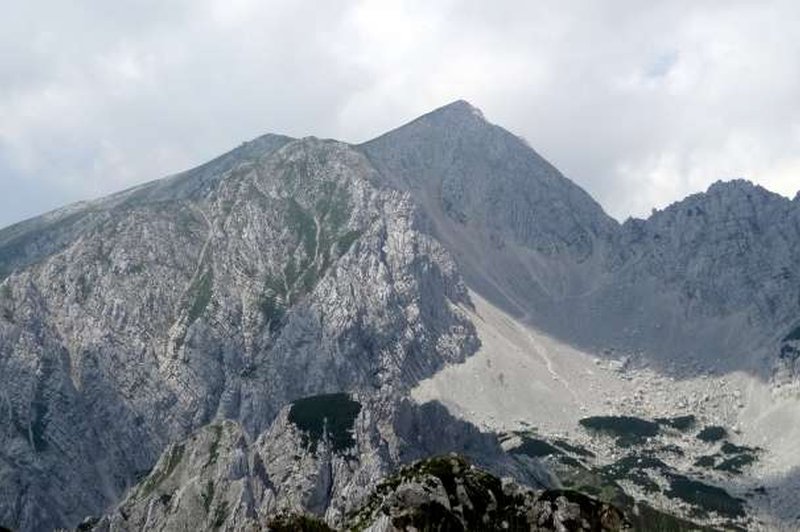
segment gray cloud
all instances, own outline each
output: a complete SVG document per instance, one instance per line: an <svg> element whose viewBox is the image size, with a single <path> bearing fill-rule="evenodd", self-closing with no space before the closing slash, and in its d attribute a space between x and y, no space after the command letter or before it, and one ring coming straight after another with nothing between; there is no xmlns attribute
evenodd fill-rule
<svg viewBox="0 0 800 532"><path fill-rule="evenodd" d="M800 185L800 15L800 5L792 1L717 2L708 0L579 2L364 0L303 3L281 0L67 2L39 0L6 6L0 29L0 226L72 201L94 197L190 167L264 132L335 137L357 143L451 100L465 98L483 109L488 118L520 135L590 193L614 216L642 215L722 178L746 177L784 195L794 195Z"/></svg>

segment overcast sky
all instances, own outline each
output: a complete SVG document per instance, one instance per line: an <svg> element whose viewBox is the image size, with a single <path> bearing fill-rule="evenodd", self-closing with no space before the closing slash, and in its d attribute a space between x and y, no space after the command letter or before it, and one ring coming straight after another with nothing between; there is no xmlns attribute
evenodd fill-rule
<svg viewBox="0 0 800 532"><path fill-rule="evenodd" d="M572 180L585 188L615 217L641 216L721 179L745 177L792 198L800 185L800 1L780 1L563 1L402 1L383 0L299 2L295 0L13 0L4 3L0 27L0 227L76 200L95 197L191 167L265 132L328 137L359 143L452 100L467 99L492 121L522 136Z"/></svg>

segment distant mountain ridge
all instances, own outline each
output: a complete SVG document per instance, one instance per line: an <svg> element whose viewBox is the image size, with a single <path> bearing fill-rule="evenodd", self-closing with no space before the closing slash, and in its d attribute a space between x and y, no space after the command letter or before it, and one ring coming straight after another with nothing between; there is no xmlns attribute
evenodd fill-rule
<svg viewBox="0 0 800 532"><path fill-rule="evenodd" d="M655 361L681 365L692 359L722 359L721 370L740 369L768 376L776 340L798 322L800 307L800 199L790 200L743 180L714 183L706 193L695 194L653 214L646 220L631 219L621 224L610 218L590 196L563 176L519 138L485 121L482 114L467 103L459 100L361 146L389 184L409 191L432 221L432 233L453 254L471 289L535 326L570 342L598 350L645 351L655 355Z"/></svg>

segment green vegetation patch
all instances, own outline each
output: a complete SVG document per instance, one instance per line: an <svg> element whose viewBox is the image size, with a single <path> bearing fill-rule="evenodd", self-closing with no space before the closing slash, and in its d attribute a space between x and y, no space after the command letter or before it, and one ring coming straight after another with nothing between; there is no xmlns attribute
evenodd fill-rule
<svg viewBox="0 0 800 532"><path fill-rule="evenodd" d="M184 450L183 444L178 444L171 447L163 467L155 471L145 480L140 489L140 493L142 497L148 496L170 476L181 461L183 456Z"/></svg>
<svg viewBox="0 0 800 532"><path fill-rule="evenodd" d="M572 457L558 456L558 463L550 464L559 479L564 487L594 496L600 500L624 509L634 502L616 481L607 474L595 468L587 468Z"/></svg>
<svg viewBox="0 0 800 532"><path fill-rule="evenodd" d="M617 480L627 480L637 485L646 492L651 493L655 493L660 491L659 486L650 476L645 470L652 470L662 474L669 472L669 466L659 459L652 456L633 453L612 464L601 468L601 472L610 479Z"/></svg>
<svg viewBox="0 0 800 532"><path fill-rule="evenodd" d="M734 456L725 460L715 467L716 470L722 471L734 474L741 474L743 469L748 466L757 461L757 458L751 454L742 454L740 455Z"/></svg>
<svg viewBox="0 0 800 532"><path fill-rule="evenodd" d="M207 514L209 511L214 497L215 489L213 480L208 480L204 487L201 497L203 501L204 508Z"/></svg>
<svg viewBox="0 0 800 532"><path fill-rule="evenodd" d="M297 201L292 198L287 201L286 221L289 229L297 235L298 239L303 246L307 256L313 257L317 246L316 225L314 217L301 207Z"/></svg>
<svg viewBox="0 0 800 532"><path fill-rule="evenodd" d="M713 532L715 529L699 525L690 521L685 520L663 512L652 507L643 502L639 502L627 514L635 531L659 532Z"/></svg>
<svg viewBox="0 0 800 532"><path fill-rule="evenodd" d="M330 528L325 522L313 516L298 514L282 514L273 518L267 522L267 530L274 532L334 532L334 529Z"/></svg>
<svg viewBox="0 0 800 532"><path fill-rule="evenodd" d="M596 456L594 453L582 446L574 444L562 439L554 440L554 444L558 447L566 451L579 456L590 458Z"/></svg>
<svg viewBox="0 0 800 532"><path fill-rule="evenodd" d="M661 446L660 451L672 454L679 456L684 456L685 454L684 450L679 446L675 444L668 444Z"/></svg>
<svg viewBox="0 0 800 532"><path fill-rule="evenodd" d="M689 414L691 415L680 416L669 418L658 418L654 421L663 426L667 426L678 430L685 431L695 426L696 422L696 416Z"/></svg>
<svg viewBox="0 0 800 532"><path fill-rule="evenodd" d="M214 529L218 529L224 525L228 515L228 505L227 501L221 501L219 505L216 508L212 525Z"/></svg>
<svg viewBox="0 0 800 532"><path fill-rule="evenodd" d="M527 437L522 437L522 444L508 451L512 454L521 454L535 458L543 457L553 455L558 455L563 454L563 452L549 443L543 440Z"/></svg>
<svg viewBox="0 0 800 532"><path fill-rule="evenodd" d="M759 449L746 446L739 446L726 441L723 444L720 449L722 453L731 455L734 454L753 454L759 451L757 450Z"/></svg>
<svg viewBox="0 0 800 532"><path fill-rule="evenodd" d="M14 321L13 308L12 310L13 300L13 294L9 286L0 283L0 316L7 321L12 322Z"/></svg>
<svg viewBox="0 0 800 532"><path fill-rule="evenodd" d="M642 502L637 502L625 492L615 478L624 479L637 484L645 490L657 488L656 484L640 468L661 469L663 474L667 464L649 456L625 457L616 463L602 468L588 468L578 464L576 468L557 464L551 465L564 486L596 497L600 500L614 505L624 510L635 531L664 532L710 531L714 530L660 511ZM629 477L632 472L635 478Z"/></svg>
<svg viewBox="0 0 800 532"><path fill-rule="evenodd" d="M202 273L200 277L194 282L190 290L190 296L192 301L188 315L189 323L196 321L205 311L212 297L213 281L213 272L209 269Z"/></svg>
<svg viewBox="0 0 800 532"><path fill-rule="evenodd" d="M340 228L346 224L350 216L350 210L351 196L347 188L339 187L334 182L325 182L322 187L322 196L316 205L316 210L322 218L326 220L332 229L336 229Z"/></svg>
<svg viewBox="0 0 800 532"><path fill-rule="evenodd" d="M293 403L289 412L289 420L297 426L303 434L304 444L311 446L312 450L316 451L319 441L326 435L335 451L341 451L354 446L353 429L355 420L361 409L360 403L351 399L349 395L344 393L337 393L314 396L298 400Z"/></svg>
<svg viewBox="0 0 800 532"><path fill-rule="evenodd" d="M715 466L717 459L717 455L706 455L698 457L693 464L698 467L711 468Z"/></svg>
<svg viewBox="0 0 800 532"><path fill-rule="evenodd" d="M670 489L664 493L669 497L676 498L695 506L704 512L714 512L724 517L735 518L745 516L745 509L743 501L732 496L724 489L679 475L674 475L670 480Z"/></svg>
<svg viewBox="0 0 800 532"><path fill-rule="evenodd" d="M720 448L722 455L714 455L718 458L724 458L720 463L714 466L714 469L733 474L741 474L743 469L757 461L757 456L761 449L744 446L738 446L726 441Z"/></svg>
<svg viewBox="0 0 800 532"><path fill-rule="evenodd" d="M653 437L659 433L659 425L654 422L631 416L596 416L585 418L580 420L580 424L587 429L605 433L617 437L617 444L621 446L628 446L643 443L646 438Z"/></svg>
<svg viewBox="0 0 800 532"><path fill-rule="evenodd" d="M48 424L48 404L42 399L34 402L32 406L33 414L33 418L30 429L33 446L36 452L40 452L45 451L48 447L48 442L45 436L45 432Z"/></svg>
<svg viewBox="0 0 800 532"><path fill-rule="evenodd" d="M783 340L784 342L789 341L795 341L800 340L800 325L796 327L791 331L787 335Z"/></svg>
<svg viewBox="0 0 800 532"><path fill-rule="evenodd" d="M337 240L337 246L339 254L343 254L347 252L356 240L361 236L362 232L357 230L352 230L347 232L343 235Z"/></svg>
<svg viewBox="0 0 800 532"><path fill-rule="evenodd" d="M718 426L708 426L703 429L697 434L697 438L703 441L708 442L715 442L721 440L727 436L727 431L724 427Z"/></svg>
<svg viewBox="0 0 800 532"><path fill-rule="evenodd" d="M283 282L275 276L267 275L264 284L264 288L259 305L262 315L271 332L276 332L280 327L287 308L291 303L290 298L291 294L287 290ZM291 286L294 282L295 278L295 267L293 258L289 257L284 267L284 275L287 285Z"/></svg>
<svg viewBox="0 0 800 532"><path fill-rule="evenodd" d="M346 188L339 188L333 182L325 182L321 184L320 198L313 207L306 208L293 198L285 199L284 214L286 227L295 236L295 248L289 251L283 270L267 275L259 302L260 309L271 332L277 332L280 328L286 312L294 303L314 289L335 258L347 252L362 233L357 230L348 230L347 225L350 215L350 195Z"/></svg>
<svg viewBox="0 0 800 532"><path fill-rule="evenodd" d="M223 427L220 425L213 425L210 429L213 433L213 437L211 443L209 447L209 456L205 466L206 468L210 465L215 464L218 457L218 453Z"/></svg>

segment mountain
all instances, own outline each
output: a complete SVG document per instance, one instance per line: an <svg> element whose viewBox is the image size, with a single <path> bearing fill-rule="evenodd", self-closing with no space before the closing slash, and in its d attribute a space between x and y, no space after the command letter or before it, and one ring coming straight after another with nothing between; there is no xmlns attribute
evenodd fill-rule
<svg viewBox="0 0 800 532"><path fill-rule="evenodd" d="M602 501L636 509L618 494L713 524L745 526L789 519L793 500L778 498L778 486L793 485L795 426L800 292L800 199L789 200L744 181L719 183L646 219L616 223L587 193L563 176L520 138L489 122L475 107L459 100L359 146L323 139L265 135L195 169L90 202L70 206L0 231L0 483L0 524L27 531L83 524L117 529L238 528L263 524L278 512L315 514L332 526L345 526L345 516L369 500L371 484L415 460L456 452L496 474L539 489L561 489L568 480ZM586 420L609 415L653 434L619 442ZM725 437L709 442L654 420L691 416L696 423L725 429ZM509 443L536 440L560 450L558 455L514 452ZM718 468L725 454L737 458L739 476ZM744 511L728 492L751 498ZM703 496L687 498L687 486Z"/></svg>
<svg viewBox="0 0 800 532"><path fill-rule="evenodd" d="M608 249L619 227L586 192L564 177L520 138L486 121L480 111L461 100L437 110L361 146L388 184L410 193L432 222L432 233L455 257L468 285L488 299L517 315L530 317L532 321L544 321L554 304L582 292L603 274L603 265L608 259Z"/></svg>
<svg viewBox="0 0 800 532"><path fill-rule="evenodd" d="M797 203L743 180L712 184L707 192L693 195L654 214L646 220L629 220L623 225L620 240L620 254L623 258L614 275L615 280L593 297L595 308L603 308L603 317L595 321L605 322L606 330L625 331L625 336L607 337L609 342L627 343L679 362L698 360L719 371L745 370L766 378L770 370L769 361L773 353L764 351L796 325L800 308L800 247L800 210Z"/></svg>
<svg viewBox="0 0 800 532"><path fill-rule="evenodd" d="M651 361L668 370L671 365L712 359L721 371L743 370L766 376L775 348L769 344L797 325L800 270L796 244L800 239L798 203L741 180L715 184L705 193L693 195L644 220L632 219L621 225L611 219L593 199L544 160L520 138L486 121L480 111L460 100L360 146L388 185L408 192L432 222L431 233L453 255L469 288L522 321L571 343L596 350L610 349L655 354Z"/></svg>
<svg viewBox="0 0 800 532"><path fill-rule="evenodd" d="M331 391L387 388L400 390L449 361L463 360L477 345L471 325L456 309L470 302L452 259L440 245L419 230L415 207L399 193L377 187L375 173L364 156L345 144L314 139L269 139L252 150L247 146L195 171L90 204L69 217L27 224L16 236L28 242L8 265L14 271L3 280L0 328L0 373L4 376L0 521L24 529L41 529L75 522L114 503L140 475L150 469L164 447L217 417L238 419L254 435L266 428L283 405L296 398Z"/></svg>

